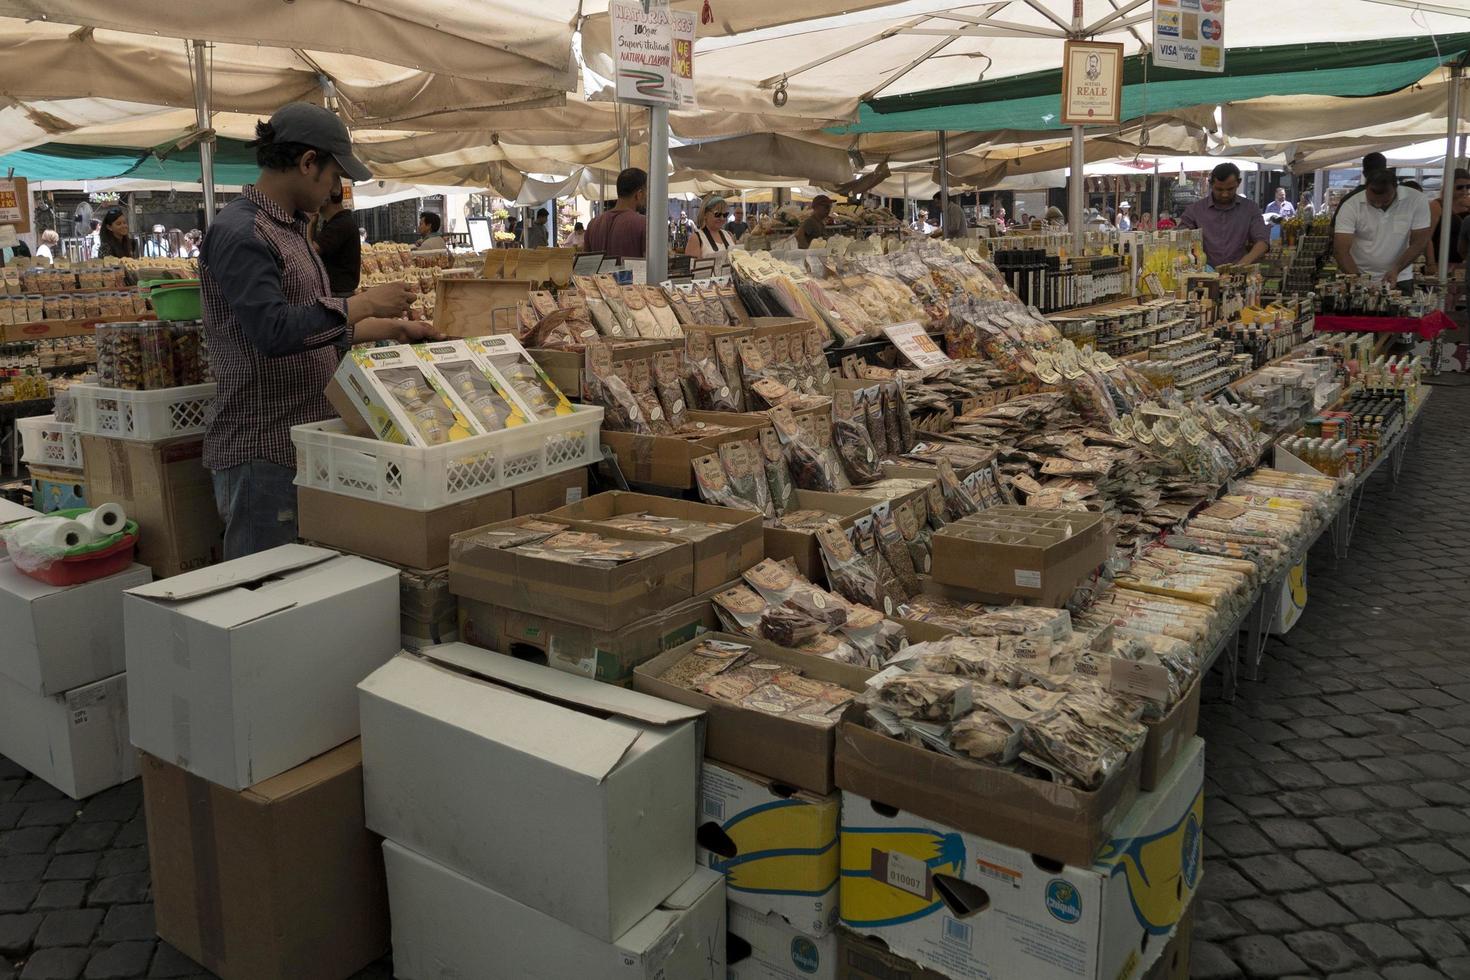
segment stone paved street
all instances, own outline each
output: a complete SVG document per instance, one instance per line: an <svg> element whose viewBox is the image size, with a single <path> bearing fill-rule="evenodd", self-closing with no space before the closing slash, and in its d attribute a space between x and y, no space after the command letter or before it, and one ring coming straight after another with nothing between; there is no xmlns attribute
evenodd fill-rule
<svg viewBox="0 0 1470 980"><path fill-rule="evenodd" d="M1269 645L1263 683L1242 682L1234 704L1206 704L1200 725L1207 742L1207 872L1199 900L1192 971L1199 980L1245 977L1321 977L1399 980L1470 977L1470 579L1470 437L1470 386L1442 386L1433 395L1420 444L1411 451L1396 490L1383 473L1370 486L1349 558L1335 563L1325 542L1313 557L1308 610L1291 634ZM133 782L77 804L0 757L0 980L115 980L209 976L154 936L139 782ZM359 975L359 980L387 980L386 960Z"/></svg>
<svg viewBox="0 0 1470 980"><path fill-rule="evenodd" d="M1435 387L1418 445L1410 449L1397 489L1383 472L1370 484L1348 558L1334 562L1329 542L1319 543L1309 567L1309 604L1297 627L1268 646L1262 683L1242 682L1234 704L1206 704L1200 730L1207 743L1205 879L1197 911L1192 975L1200 980L1291 976L1407 980L1470 977L1470 587L1470 443L1463 420L1470 414L1470 386L1452 383Z"/></svg>

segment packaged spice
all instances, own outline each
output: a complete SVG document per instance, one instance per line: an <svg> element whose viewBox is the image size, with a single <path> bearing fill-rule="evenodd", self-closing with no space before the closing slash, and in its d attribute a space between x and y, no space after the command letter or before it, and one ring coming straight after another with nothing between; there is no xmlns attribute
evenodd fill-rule
<svg viewBox="0 0 1470 980"><path fill-rule="evenodd" d="M803 489L834 492L838 487L827 460L817 445L807 436L788 409L778 407L771 410L770 414L795 485Z"/></svg>
<svg viewBox="0 0 1470 980"><path fill-rule="evenodd" d="M884 557L893 571L897 582L901 589L901 601L907 601L922 590L907 542L890 508L890 502L886 501L874 507L873 517L878 543Z"/></svg>
<svg viewBox="0 0 1470 980"><path fill-rule="evenodd" d="M844 530L833 523L817 530L817 539L831 587L849 601L874 608L882 608L883 597L879 581L872 563L855 549Z"/></svg>
<svg viewBox="0 0 1470 980"><path fill-rule="evenodd" d="M833 442L845 471L854 484L868 484L882 479L882 469L867 429L854 416L855 409L852 391L838 390L833 395Z"/></svg>
<svg viewBox="0 0 1470 980"><path fill-rule="evenodd" d="M707 503L751 511L759 510L753 502L739 496L731 484L719 456L712 454L696 458L693 465L696 481L702 500Z"/></svg>
<svg viewBox="0 0 1470 980"><path fill-rule="evenodd" d="M651 431L643 416L641 407L629 387L617 374L612 364L611 352L604 342L587 343L584 357L586 382L590 397L605 408L604 427L617 431L628 431L647 434Z"/></svg>
<svg viewBox="0 0 1470 980"><path fill-rule="evenodd" d="M670 425L676 433L684 428L688 420L683 390L681 384L680 355L674 351L663 351L654 356L654 379L658 397Z"/></svg>
<svg viewBox="0 0 1470 980"><path fill-rule="evenodd" d="M717 361L730 389L732 402L736 407L732 410L743 413L746 409L744 387L745 383L741 372L739 356L734 338L727 336L719 336L714 339L714 345Z"/></svg>
<svg viewBox="0 0 1470 980"><path fill-rule="evenodd" d="M777 515L772 504L762 462L755 441L723 442L719 447L718 454L735 495L768 517L773 518Z"/></svg>
<svg viewBox="0 0 1470 980"><path fill-rule="evenodd" d="M819 413L809 413L801 418L801 425L816 445L827 463L835 485L839 491L847 489L852 485L847 476L832 440L832 428L830 416Z"/></svg>
<svg viewBox="0 0 1470 980"><path fill-rule="evenodd" d="M686 339L686 363L696 396L694 402L709 411L730 412L737 411L733 393L714 360L708 335L699 331L692 331Z"/></svg>
<svg viewBox="0 0 1470 980"><path fill-rule="evenodd" d="M796 489L778 436L774 428L767 427L760 430L759 441L762 453L767 481L774 510L777 515L785 514L796 506Z"/></svg>

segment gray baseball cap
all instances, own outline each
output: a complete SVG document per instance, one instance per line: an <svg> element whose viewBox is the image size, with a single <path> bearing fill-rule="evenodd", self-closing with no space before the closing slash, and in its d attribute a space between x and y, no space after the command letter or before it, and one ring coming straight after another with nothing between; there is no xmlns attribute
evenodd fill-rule
<svg viewBox="0 0 1470 980"><path fill-rule="evenodd" d="M342 120L325 107L303 102L292 102L280 108L269 120L277 141L303 144L329 153L352 181L365 181L371 179L371 171L354 156L350 134Z"/></svg>

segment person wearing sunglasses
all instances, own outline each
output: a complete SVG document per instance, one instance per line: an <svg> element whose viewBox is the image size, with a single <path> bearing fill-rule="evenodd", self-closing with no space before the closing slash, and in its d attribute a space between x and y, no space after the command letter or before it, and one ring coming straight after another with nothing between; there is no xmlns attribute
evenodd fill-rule
<svg viewBox="0 0 1470 980"><path fill-rule="evenodd" d="M685 251L686 256L697 259L711 257L728 252L736 246L736 240L724 229L728 211L726 199L715 194L703 202L699 223L688 239Z"/></svg>
<svg viewBox="0 0 1470 980"><path fill-rule="evenodd" d="M1458 168L1453 171L1453 183L1451 216L1450 253L1449 259L1452 267L1460 265L1465 261L1467 223L1464 219L1470 212L1470 170ZM1430 243L1426 251L1427 269L1437 273L1440 238L1440 223L1441 202L1436 194L1430 201L1432 222Z"/></svg>

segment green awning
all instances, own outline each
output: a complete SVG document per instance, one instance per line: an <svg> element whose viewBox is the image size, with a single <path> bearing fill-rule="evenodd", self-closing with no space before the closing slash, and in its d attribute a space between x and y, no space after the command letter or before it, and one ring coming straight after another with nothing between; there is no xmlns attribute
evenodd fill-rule
<svg viewBox="0 0 1470 980"><path fill-rule="evenodd" d="M197 145L171 152L165 158L149 153L145 154L122 176L139 179L197 184L201 183L201 168L198 149ZM232 186L254 183L259 174L254 151L246 142L221 138L216 141L214 161L214 184Z"/></svg>
<svg viewBox="0 0 1470 980"><path fill-rule="evenodd" d="M1446 62L1464 57L1470 49L1470 32L1437 38L1408 38L1324 45L1288 45L1228 50L1223 74L1199 73L1148 66L1145 86L1145 54L1125 59L1122 107L1125 120L1200 105L1286 95L1370 96L1395 91L1415 83ZM1066 130L1060 119L1061 71L1055 70L880 99L861 105L858 123L827 131L839 134L946 130L960 132Z"/></svg>
<svg viewBox="0 0 1470 980"><path fill-rule="evenodd" d="M85 146L52 143L0 156L0 175L13 170L14 174L32 181L73 181L98 180L118 177L137 164L141 150L103 146Z"/></svg>

